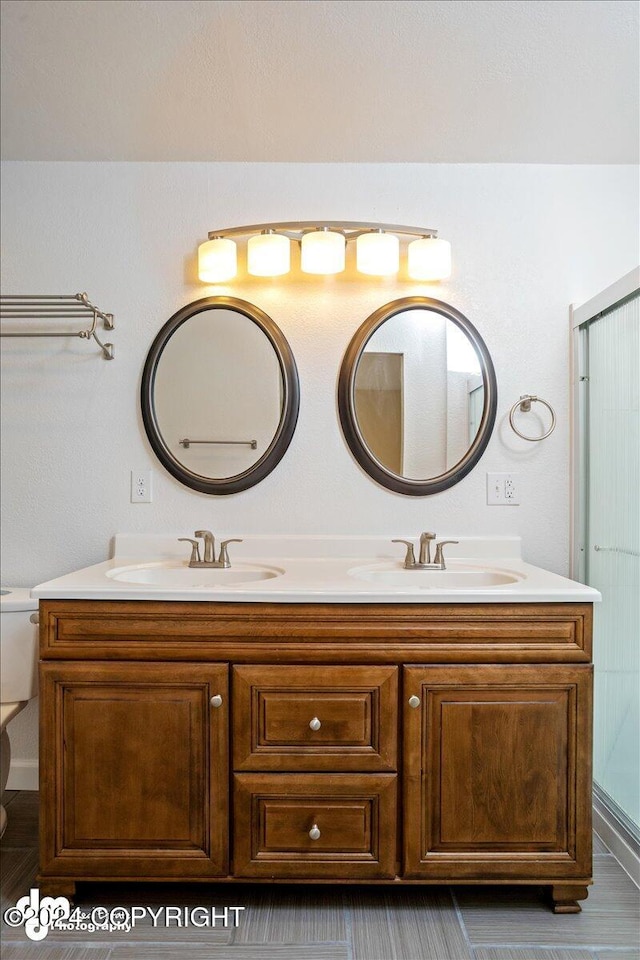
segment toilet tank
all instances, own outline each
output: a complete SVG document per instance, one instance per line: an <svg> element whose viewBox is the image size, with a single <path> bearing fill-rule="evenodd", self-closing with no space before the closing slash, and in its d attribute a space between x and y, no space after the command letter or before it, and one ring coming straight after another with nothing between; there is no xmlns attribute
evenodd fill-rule
<svg viewBox="0 0 640 960"><path fill-rule="evenodd" d="M38 639L38 629L30 620L30 615L37 611L38 602L29 596L30 591L26 588L3 588L0 594L0 702L4 703L28 700L37 695Z"/></svg>

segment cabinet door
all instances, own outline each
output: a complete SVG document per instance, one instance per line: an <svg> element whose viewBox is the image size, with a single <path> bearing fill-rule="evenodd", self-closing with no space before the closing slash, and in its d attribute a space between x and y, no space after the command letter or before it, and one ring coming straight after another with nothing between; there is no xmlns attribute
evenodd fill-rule
<svg viewBox="0 0 640 960"><path fill-rule="evenodd" d="M528 665L524 666L412 666L405 669L404 702L405 729L404 838L404 869L407 877L478 879L500 878L541 879L586 878L591 875L591 666Z"/></svg>
<svg viewBox="0 0 640 960"><path fill-rule="evenodd" d="M227 873L228 823L228 666L204 664L162 664L48 663L41 666L41 784L43 819L41 830L41 875L79 877L208 877Z"/></svg>

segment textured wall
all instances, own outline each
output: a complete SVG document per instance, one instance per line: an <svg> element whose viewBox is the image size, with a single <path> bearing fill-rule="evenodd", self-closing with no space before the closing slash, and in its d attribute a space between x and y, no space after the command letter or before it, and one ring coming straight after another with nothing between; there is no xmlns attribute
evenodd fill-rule
<svg viewBox="0 0 640 960"><path fill-rule="evenodd" d="M414 536L427 526L441 534L521 534L527 560L566 574L569 550L569 303L584 301L638 263L637 185L636 168L587 166L42 163L15 162L3 165L3 269L5 293L88 293L93 302L116 315L116 360L106 363L92 346L73 341L3 340L2 391L3 428L2 523L3 581L28 586L108 557L110 536L117 531L166 532L182 536L204 526L225 537L254 533L376 533L391 536ZM240 281L217 291L253 301L281 326L297 358L301 387L300 417L292 444L276 470L258 486L236 495L216 499L183 488L155 462L142 428L138 402L141 369L150 344L161 325L184 303L215 291L196 283L194 251L209 229L245 223L316 217L432 225L454 245L454 274L449 282L432 286L393 280L365 281L354 276ZM378 487L355 463L341 437L334 391L343 351L360 323L383 302L418 292L452 303L477 326L493 357L498 379L498 416L493 437L478 467L453 489L426 499L402 497ZM505 419L511 404L524 392L538 393L552 403L559 416L555 433L543 444L528 444L514 436ZM485 475L488 470L520 473L520 507L486 507ZM14 757L35 757L35 712L32 707L13 724ZM154 469L154 503L129 503L129 471Z"/></svg>

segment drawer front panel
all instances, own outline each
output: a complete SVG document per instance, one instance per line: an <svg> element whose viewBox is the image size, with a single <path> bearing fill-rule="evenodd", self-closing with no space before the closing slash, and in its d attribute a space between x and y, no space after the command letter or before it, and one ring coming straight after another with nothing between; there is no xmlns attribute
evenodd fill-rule
<svg viewBox="0 0 640 960"><path fill-rule="evenodd" d="M234 733L234 769L239 770L272 770L285 771L338 770L371 771L396 769L398 671L396 667L346 666L342 667L257 665L233 668Z"/></svg>
<svg viewBox="0 0 640 960"><path fill-rule="evenodd" d="M372 847L371 824L372 805L369 798L362 799L326 800L313 797L308 799L299 799L296 804L280 798L264 798L258 805L259 816L263 821L263 851L268 855L277 855L283 852L310 854L325 853L352 855L356 854L369 855Z"/></svg>
<svg viewBox="0 0 640 960"><path fill-rule="evenodd" d="M265 774L239 774L234 777L235 818L234 875L250 877L390 877L395 875L396 859L396 777L388 774L379 775Z"/></svg>

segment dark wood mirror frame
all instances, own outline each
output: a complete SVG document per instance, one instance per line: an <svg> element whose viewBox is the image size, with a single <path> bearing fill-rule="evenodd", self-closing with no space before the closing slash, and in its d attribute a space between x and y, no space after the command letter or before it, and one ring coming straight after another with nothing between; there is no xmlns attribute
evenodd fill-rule
<svg viewBox="0 0 640 960"><path fill-rule="evenodd" d="M257 484L273 470L285 454L295 431L299 408L299 382L297 368L292 351L283 333L272 319L255 305L233 297L215 296L201 299L188 304L176 312L161 329L152 344L144 365L141 387L141 412L146 433L154 452L167 471L183 484L197 491L212 495L225 495L240 492ZM194 473L174 457L164 440L157 421L154 399L155 378L160 358L171 337L179 327L197 313L212 309L226 309L240 313L255 323L269 340L276 354L282 378L282 409L280 421L272 440L264 454L250 468L234 476L217 479Z"/></svg>
<svg viewBox="0 0 640 960"><path fill-rule="evenodd" d="M347 348L340 370L338 384L338 407L342 431L353 456L368 475L381 485L395 492L411 496L424 496L440 492L458 483L477 463L486 448L494 428L497 405L497 383L494 367L488 350L478 331L462 313L444 302L421 296L414 296L395 300L385 304L368 317L356 332ZM372 454L361 433L355 410L355 382L358 363L366 345L373 333L386 321L397 314L412 309L424 309L438 313L458 326L472 343L478 357L484 386L484 404L479 429L466 454L448 470L438 476L418 480L404 477L389 470Z"/></svg>

